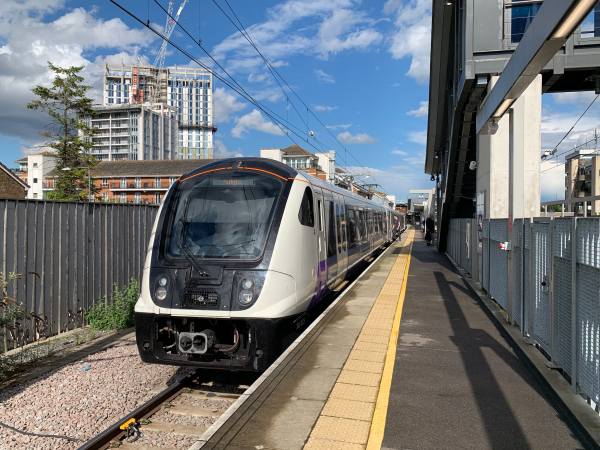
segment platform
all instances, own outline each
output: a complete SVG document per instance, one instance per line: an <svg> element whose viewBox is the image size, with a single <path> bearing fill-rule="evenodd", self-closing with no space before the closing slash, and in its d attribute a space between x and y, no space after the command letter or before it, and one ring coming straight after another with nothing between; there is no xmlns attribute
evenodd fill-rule
<svg viewBox="0 0 600 450"><path fill-rule="evenodd" d="M343 297L284 370L273 378L271 386L236 419L236 426L204 443L202 448L323 449L385 448L389 449L490 448L582 448L570 429L546 398L545 392L518 358L479 302L444 256L422 242L420 233L409 230L400 242L394 243Z"/></svg>

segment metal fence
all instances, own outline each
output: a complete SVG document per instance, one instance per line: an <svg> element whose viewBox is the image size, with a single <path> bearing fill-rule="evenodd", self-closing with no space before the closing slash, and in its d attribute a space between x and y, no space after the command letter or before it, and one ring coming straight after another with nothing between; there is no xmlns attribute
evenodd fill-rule
<svg viewBox="0 0 600 450"><path fill-rule="evenodd" d="M33 341L37 338L54 335L83 325L85 311L99 299L106 297L109 302L113 286L126 284L131 278L140 278L148 242L157 208L153 206L34 201L0 200L0 271L6 279L11 272L19 277L7 284L7 295L23 306L27 318L11 324L1 330L4 334L0 350L5 351Z"/></svg>
<svg viewBox="0 0 600 450"><path fill-rule="evenodd" d="M512 237L509 264L509 252L500 249L500 244L509 241L509 225L506 219L485 220L479 226L474 219L455 219L451 221L447 252L457 265L467 271L500 306L505 309L513 323L540 348L557 368L561 369L570 380L574 389L595 405L600 404L600 218L571 218L556 218L517 219L512 222ZM477 228L477 238L467 237L473 228ZM465 258L464 250L470 247L469 257Z"/></svg>

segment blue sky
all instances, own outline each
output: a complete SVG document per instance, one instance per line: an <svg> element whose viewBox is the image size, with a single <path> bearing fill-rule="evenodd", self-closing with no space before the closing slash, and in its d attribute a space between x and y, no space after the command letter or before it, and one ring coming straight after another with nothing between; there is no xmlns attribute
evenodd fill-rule
<svg viewBox="0 0 600 450"><path fill-rule="evenodd" d="M338 163L368 177L363 181L381 183L388 192L405 199L408 188L423 188L431 185L423 170L425 140L430 16L430 2L425 0L398 1L320 0L299 0L251 2L240 0L230 0L230 4L264 53L293 88L329 128L325 129L296 101L301 118L294 111L290 103L296 99L290 94L284 95L254 51L211 1L189 0L180 21L238 81L268 108L291 121L304 137L321 150L336 150ZM93 87L91 95L98 98L104 62L153 61L160 41L108 1L26 0L8 0L0 6L0 92L0 160L10 166L25 152L44 141L38 134L47 121L44 117L25 109L32 85L49 82L46 59L62 65L81 64L86 66L86 78ZM257 156L260 148L291 145L291 141L260 112L217 81L215 87L216 155L225 156L237 154ZM162 28L166 16L154 2L120 0L138 15ZM205 57L191 39L176 29L172 39L199 58ZM196 65L173 49L169 49L166 65ZM314 131L316 139L308 138L308 130ZM304 143L307 150L316 151L311 145ZM217 1L226 9L224 0Z"/></svg>
<svg viewBox="0 0 600 450"><path fill-rule="evenodd" d="M336 150L338 163L361 175L370 175L362 181L380 183L387 192L405 200L408 189L431 187L432 183L423 172L427 110L431 11L431 0L294 0L251 2L244 0L228 0L259 47L293 88L329 128L324 128L296 101L300 117L292 110L293 94L283 94L258 56L211 1L189 0L180 23L201 40L204 46L261 104L292 122L302 136L321 150ZM0 161L10 166L25 153L44 142L39 133L48 122L46 117L26 109L33 85L50 83L46 60L59 65L84 65L86 78L92 87L91 96L99 100L104 63L152 62L160 44L159 40L107 0L86 1L64 0L3 0L0 4ZM217 81L215 85L215 125L219 128L215 138L216 156L257 156L261 147L283 147L292 143L266 116ZM544 95L542 137L543 148L552 148L593 98L593 93ZM542 163L542 191L544 199L562 197L562 165L554 163ZM560 148L568 148L588 139L600 122L600 103L598 101ZM166 16L153 1L118 0L142 18L162 28ZM196 57L206 59L192 40L177 29L172 39ZM174 49L170 49L165 64L196 65ZM309 143L303 143L308 150L317 151ZM226 0L215 0L225 9ZM315 132L315 139L308 137L308 130Z"/></svg>

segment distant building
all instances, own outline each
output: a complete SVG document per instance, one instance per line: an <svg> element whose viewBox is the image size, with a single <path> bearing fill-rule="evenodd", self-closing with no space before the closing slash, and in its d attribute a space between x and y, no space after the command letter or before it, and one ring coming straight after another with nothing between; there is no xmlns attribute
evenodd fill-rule
<svg viewBox="0 0 600 450"><path fill-rule="evenodd" d="M152 108L148 105L134 105L122 104L116 105L94 107L95 115L84 119L94 130L91 153L99 159L108 161L119 160L152 160L175 159L177 151L178 126L176 109L156 103Z"/></svg>
<svg viewBox="0 0 600 450"><path fill-rule="evenodd" d="M576 199L580 198L600 196L600 151L595 150L580 150L566 156L565 167L565 200L567 205L566 212L572 212L576 215L600 215L600 200L594 200L583 203L575 202ZM584 212L584 208L588 208L592 210Z"/></svg>
<svg viewBox="0 0 600 450"><path fill-rule="evenodd" d="M335 152L333 151L314 154L295 144L285 148L281 148L260 149L260 157L276 160L284 163L295 169L303 171L321 179L334 183L335 181Z"/></svg>
<svg viewBox="0 0 600 450"><path fill-rule="evenodd" d="M406 203L396 203L395 206L395 210L400 213L402 214L406 214L408 208Z"/></svg>
<svg viewBox="0 0 600 450"><path fill-rule="evenodd" d="M26 197L29 186L16 174L3 164L0 162L0 199L25 199Z"/></svg>
<svg viewBox="0 0 600 450"><path fill-rule="evenodd" d="M163 104L175 108L179 125L176 151L173 159L195 159L200 158L209 159L213 158L213 136L216 131L213 122L213 93L212 74L204 69L187 67L172 67L160 69L150 66L111 66L107 65L105 69L103 97L104 106L124 104Z"/></svg>
<svg viewBox="0 0 600 450"><path fill-rule="evenodd" d="M176 181L180 176L206 164L211 160L179 160L157 161L126 161L102 161L90 172L91 180L97 192L96 197L98 201L116 203L159 204L172 183ZM53 190L57 173L55 169L44 179L44 189L46 193Z"/></svg>
<svg viewBox="0 0 600 450"><path fill-rule="evenodd" d="M43 199L43 180L49 173L53 171L56 165L56 154L51 151L41 151L40 153L28 155L16 161L20 165L19 176L29 186L27 194L27 199Z"/></svg>

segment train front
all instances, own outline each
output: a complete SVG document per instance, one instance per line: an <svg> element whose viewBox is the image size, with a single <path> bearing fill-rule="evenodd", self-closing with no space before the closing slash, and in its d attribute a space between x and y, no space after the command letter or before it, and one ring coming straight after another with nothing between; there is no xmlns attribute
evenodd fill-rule
<svg viewBox="0 0 600 450"><path fill-rule="evenodd" d="M268 308L270 301L294 301L294 282L291 276L268 270L289 190L296 171L282 164L258 159L241 158L212 163L182 177L169 191L157 218L144 271L141 294L135 308L137 343L142 359L147 362L236 370L264 371L274 356L273 344L280 319L259 313ZM271 298L264 292L277 292L278 299ZM261 308L255 307L260 298Z"/></svg>

